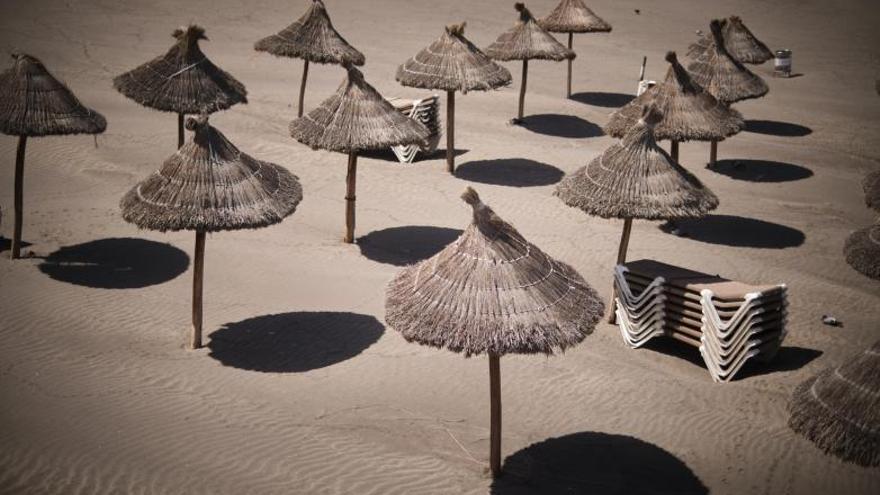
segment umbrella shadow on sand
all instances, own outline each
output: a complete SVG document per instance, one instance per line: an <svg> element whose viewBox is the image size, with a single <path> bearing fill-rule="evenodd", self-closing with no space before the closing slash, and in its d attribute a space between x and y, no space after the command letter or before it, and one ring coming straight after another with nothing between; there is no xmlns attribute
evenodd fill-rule
<svg viewBox="0 0 880 495"><path fill-rule="evenodd" d="M808 168L799 165L769 160L739 159L726 159L718 161L710 170L736 180L755 182L782 182L795 181L811 177L815 174Z"/></svg>
<svg viewBox="0 0 880 495"><path fill-rule="evenodd" d="M166 282L175 278L185 272L189 265L189 256L183 251L169 244L136 238L107 238L70 246L65 246L45 257L39 266L39 270L55 280L93 288L120 289L141 288Z"/></svg>
<svg viewBox="0 0 880 495"><path fill-rule="evenodd" d="M580 432L536 443L507 457L503 467L503 476L493 481L489 492L496 495L555 494L626 494L649 493L708 494L708 489L684 462L660 447L633 437L596 432Z"/></svg>
<svg viewBox="0 0 880 495"><path fill-rule="evenodd" d="M431 257L455 240L464 232L458 229L430 226L402 226L373 231L357 239L357 244L363 256L377 262L399 266L406 266Z"/></svg>
<svg viewBox="0 0 880 495"><path fill-rule="evenodd" d="M517 187L525 187L551 185L560 181L565 175L562 170L552 165L524 158L484 160L466 162L458 166L455 172L455 176L461 179L479 183Z"/></svg>
<svg viewBox="0 0 880 495"><path fill-rule="evenodd" d="M571 138L586 138L603 136L605 134L598 125L576 116L557 114L537 114L525 116L519 125L535 133L558 137Z"/></svg>
<svg viewBox="0 0 880 495"><path fill-rule="evenodd" d="M786 122L765 120L745 120L745 131L748 132L769 135L784 137L800 137L808 135L813 132L811 128L798 124Z"/></svg>
<svg viewBox="0 0 880 495"><path fill-rule="evenodd" d="M253 371L282 373L303 372L333 365L355 357L379 340L384 332L384 327L374 316L345 312L293 312L259 316L233 323L227 323L210 335L209 355L226 366Z"/></svg>
<svg viewBox="0 0 880 495"><path fill-rule="evenodd" d="M622 107L631 102L636 97L631 94L627 94L607 92L579 92L571 95L570 99L584 104L607 108L617 108Z"/></svg>
<svg viewBox="0 0 880 495"><path fill-rule="evenodd" d="M677 220L674 224L665 223L660 225L660 229L668 233L678 231L681 236L707 243L739 247L778 249L801 246L805 240L805 234L800 230L787 226L762 220L732 215L708 215L702 218Z"/></svg>

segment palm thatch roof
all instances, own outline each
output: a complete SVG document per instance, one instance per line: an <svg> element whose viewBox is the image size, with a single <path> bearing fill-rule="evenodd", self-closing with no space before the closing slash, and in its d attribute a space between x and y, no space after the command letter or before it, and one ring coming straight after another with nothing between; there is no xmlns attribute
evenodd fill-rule
<svg viewBox="0 0 880 495"><path fill-rule="evenodd" d="M702 54L687 67L694 81L723 103L728 104L752 98L758 98L763 96L770 90L765 81L753 73L729 54L725 46L720 21L714 20L710 23L713 39L711 44Z"/></svg>
<svg viewBox="0 0 880 495"><path fill-rule="evenodd" d="M701 217L718 206L718 198L694 176L678 164L663 150L656 145L652 127L663 118L656 110L650 109L629 131L620 143L614 144L584 167L569 175L560 182L555 192L566 205L578 208L589 214L605 218L635 218L651 220L696 217Z"/></svg>
<svg viewBox="0 0 880 495"><path fill-rule="evenodd" d="M694 81L691 76L678 61L675 52L668 52L665 59L671 64L663 83L655 86L612 114L608 122L603 128L605 133L621 139L639 119L643 108L652 105L662 114L663 119L654 126L654 139L680 141L698 140L705 141L720 141L741 131L744 127L744 122L740 113L721 103Z"/></svg>
<svg viewBox="0 0 880 495"><path fill-rule="evenodd" d="M867 206L877 211L880 211L880 170L877 170L868 174L864 179L862 183L865 195L865 201Z"/></svg>
<svg viewBox="0 0 880 495"><path fill-rule="evenodd" d="M561 0L551 13L538 21L539 25L548 31L562 33L572 33L611 32L612 26L604 20L598 16L584 4L582 0Z"/></svg>
<svg viewBox="0 0 880 495"><path fill-rule="evenodd" d="M575 58L575 53L560 43L550 34L540 26L523 3L516 3L515 8L520 14L518 21L512 28L502 34L490 45L483 51L493 59L502 61L517 60L541 59L558 61Z"/></svg>
<svg viewBox="0 0 880 495"><path fill-rule="evenodd" d="M365 81L362 73L355 67L348 65L346 77L335 93L306 115L291 122L289 129L293 138L315 149L346 152L387 148L391 146L422 143L430 135L429 130L419 122L404 115L398 111L369 84Z"/></svg>
<svg viewBox="0 0 880 495"><path fill-rule="evenodd" d="M245 86L212 63L199 47L199 40L207 40L204 29L196 25L191 25L185 28L176 29L171 35L177 40L167 53L115 78L112 83L118 91L140 104L157 110L185 114L211 113L228 108L237 103L247 103Z"/></svg>
<svg viewBox="0 0 880 495"><path fill-rule="evenodd" d="M844 244L844 252L845 258L848 264L861 273L871 278L880 280L880 224L876 224L870 227L853 232L846 240Z"/></svg>
<svg viewBox="0 0 880 495"><path fill-rule="evenodd" d="M788 426L812 441L826 453L835 455L846 461L869 467L880 466L880 340L859 355L839 367L826 369L799 385L795 391L790 406L791 415Z"/></svg>
<svg viewBox="0 0 880 495"><path fill-rule="evenodd" d="M761 64L773 58L773 53L766 45L755 37L738 16L732 16L728 19L720 20L725 47L732 57L741 63L754 64ZM710 32L699 37L697 41L689 46L688 56L694 59L699 58L712 43L712 36Z"/></svg>
<svg viewBox="0 0 880 495"><path fill-rule="evenodd" d="M321 0L313 0L309 8L303 16L286 28L278 33L262 39L255 43L254 50L263 51L281 57L301 58L312 62L326 64L345 64L362 65L366 62L364 55L348 43L335 29Z"/></svg>
<svg viewBox="0 0 880 495"><path fill-rule="evenodd" d="M405 86L463 92L494 89L510 84L512 77L509 71L492 60L464 36L465 23L447 26L443 34L435 41L399 67L395 79Z"/></svg>
<svg viewBox="0 0 880 495"><path fill-rule="evenodd" d="M14 61L12 67L0 73L0 132L7 135L28 136L35 136L102 133L106 128L106 119L100 114L82 105L70 90L50 73L36 57L21 53L13 53L12 57Z"/></svg>
<svg viewBox="0 0 880 495"><path fill-rule="evenodd" d="M473 221L461 236L435 256L404 269L389 284L386 295L386 321L409 341L463 353L468 356L484 353L498 356L510 353L550 353L563 350L582 341L594 328L603 311L603 304L596 293L572 267L553 259L529 242L512 226L497 216L490 207L482 203L474 190L469 187L461 197L473 208Z"/></svg>
<svg viewBox="0 0 880 495"><path fill-rule="evenodd" d="M132 188L121 200L122 215L125 220L142 228L161 231L193 230L203 232L256 228L275 224L294 212L302 197L302 188L297 177L281 166L255 159L240 151L218 130L208 124L206 114L196 118L187 118L186 127L194 132L191 140L165 161L161 169Z"/></svg>

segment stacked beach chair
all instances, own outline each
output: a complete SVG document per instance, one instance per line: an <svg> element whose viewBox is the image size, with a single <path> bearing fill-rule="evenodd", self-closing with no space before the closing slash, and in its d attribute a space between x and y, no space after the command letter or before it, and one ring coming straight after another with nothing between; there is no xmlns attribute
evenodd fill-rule
<svg viewBox="0 0 880 495"><path fill-rule="evenodd" d="M713 379L717 382L730 381L750 359L770 361L777 352L786 334L786 285L755 286L650 260L640 260L616 266L614 275L616 315L621 334L627 346L637 348L656 336L668 336L698 348Z"/></svg>
<svg viewBox="0 0 880 495"><path fill-rule="evenodd" d="M441 135L439 116L439 98L436 94L425 98L416 100L400 98L392 98L388 100L396 109L405 115L418 121L427 127L430 132L427 142L421 145L393 146L392 151L401 163L412 163L418 153L431 153L437 149Z"/></svg>

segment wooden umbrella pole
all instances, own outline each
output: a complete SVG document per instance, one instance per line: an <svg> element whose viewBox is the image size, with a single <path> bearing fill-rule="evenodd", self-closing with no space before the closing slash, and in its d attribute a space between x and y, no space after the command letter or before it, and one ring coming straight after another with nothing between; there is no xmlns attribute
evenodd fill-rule
<svg viewBox="0 0 880 495"><path fill-rule="evenodd" d="M202 347L203 307L203 281L205 241L205 231L196 231L195 240L192 304L192 332L190 344L190 349L197 349Z"/></svg>
<svg viewBox="0 0 880 495"><path fill-rule="evenodd" d="M184 143L184 117L185 117L183 113L178 113L178 149L182 147Z"/></svg>
<svg viewBox="0 0 880 495"><path fill-rule="evenodd" d="M501 425L502 421L501 408L500 359L498 355L489 353L490 386L490 467L493 478L498 478L501 474Z"/></svg>
<svg viewBox="0 0 880 495"><path fill-rule="evenodd" d="M346 231L344 239L344 243L354 243L354 237L355 223L356 179L357 155L355 151L349 152L347 175L346 181L347 183L347 190L345 198L346 202Z"/></svg>
<svg viewBox="0 0 880 495"><path fill-rule="evenodd" d="M518 115L517 120L522 121L524 113L524 104L527 82L528 60L524 58L522 68L522 75L520 93L519 98Z"/></svg>
<svg viewBox="0 0 880 495"><path fill-rule="evenodd" d="M447 93L447 146L446 153L447 169L449 173L454 174L455 169L454 156L455 158L454 145L454 124L455 102L455 92L450 89Z"/></svg>
<svg viewBox="0 0 880 495"><path fill-rule="evenodd" d="M17 147L14 182L14 226L12 243L11 248L11 259L18 259L20 256L22 237L23 215L23 186L24 166L27 136L20 136Z"/></svg>
<svg viewBox="0 0 880 495"><path fill-rule="evenodd" d="M626 218L624 221L624 225L619 246L616 266L625 263L632 226L632 218ZM616 323L615 303L616 295L616 289L612 281L612 289L608 312L608 322L613 324Z"/></svg>
<svg viewBox="0 0 880 495"><path fill-rule="evenodd" d="M670 154L673 160L677 162L678 162L679 152L679 142L674 140L671 141L670 150Z"/></svg>
<svg viewBox="0 0 880 495"><path fill-rule="evenodd" d="M570 98L572 93L571 89L572 83L572 67L573 59L569 58L567 61L567 88L566 97ZM572 51L573 45L573 32L568 32L568 49Z"/></svg>
<svg viewBox="0 0 880 495"><path fill-rule="evenodd" d="M302 79L298 103L298 117L303 117L304 97L305 91L308 73L309 61L305 59L303 70Z"/></svg>
<svg viewBox="0 0 880 495"><path fill-rule="evenodd" d="M710 155L709 162L707 168L714 168L717 160L717 150L718 142L713 140L710 146Z"/></svg>

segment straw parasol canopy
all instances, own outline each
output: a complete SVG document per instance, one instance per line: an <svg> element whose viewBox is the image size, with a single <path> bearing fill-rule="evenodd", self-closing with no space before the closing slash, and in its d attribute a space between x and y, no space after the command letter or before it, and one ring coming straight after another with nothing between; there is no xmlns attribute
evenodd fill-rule
<svg viewBox="0 0 880 495"><path fill-rule="evenodd" d="M468 187L461 198L474 209L472 223L459 238L433 257L403 269L389 284L386 294L386 322L408 341L462 353L467 357L485 353L489 355L491 391L491 467L494 476L500 475L500 378L499 357L505 354L555 353L579 343L593 330L603 310L603 304L596 293L572 267L553 259L529 242L511 225L503 220L488 206L482 203L476 191Z"/></svg>
<svg viewBox="0 0 880 495"><path fill-rule="evenodd" d="M192 139L166 160L161 169L133 187L122 199L120 204L123 218L141 228L160 231L194 230L196 234L194 270L193 329L191 348L201 347L202 314L202 280L205 233L229 230L252 229L268 226L280 222L294 211L304 195L298 178L281 166L255 159L240 151L217 129L209 125L207 114L187 119L186 128L193 131Z"/></svg>
<svg viewBox="0 0 880 495"><path fill-rule="evenodd" d="M655 125L654 134L655 140L672 140L671 153L674 160L678 160L678 143L691 140L718 142L739 132L744 128L744 120L740 113L719 101L695 82L691 76L679 62L675 52L669 51L665 58L670 64L664 82L650 89L611 115L609 121L604 128L605 132L614 137L622 138L639 119L643 108L652 104L663 116L662 120Z"/></svg>
<svg viewBox="0 0 880 495"><path fill-rule="evenodd" d="M552 12L538 21L539 25L549 32L568 33L568 50L573 49L573 33L592 33L601 32L606 33L611 32L612 26L597 15L580 0L562 0ZM570 58L567 65L567 97L571 97L572 60Z"/></svg>
<svg viewBox="0 0 880 495"><path fill-rule="evenodd" d="M465 93L476 90L483 91L510 85L512 77L509 71L492 60L464 36L465 23L460 24L447 26L441 36L430 45L402 64L397 71L396 80L405 86L427 89L438 89L447 91L447 168L450 173L454 173L454 113L455 91Z"/></svg>
<svg viewBox="0 0 880 495"><path fill-rule="evenodd" d="M793 395L789 408L791 415L788 424L795 431L812 441L827 454L832 454L846 461L866 467L877 467L880 463L880 340L862 353L838 367L826 369L799 385Z"/></svg>
<svg viewBox="0 0 880 495"><path fill-rule="evenodd" d="M177 41L165 54L114 78L113 85L122 94L144 106L157 110L178 113L178 147L182 146L184 141L183 123L185 114L211 113L229 108L238 103L247 103L245 86L211 62L199 47L199 41L208 39L203 28L196 25L175 29L172 35Z"/></svg>
<svg viewBox="0 0 880 495"><path fill-rule="evenodd" d="M654 128L664 118L655 108L646 107L642 117L629 131L620 143L614 144L585 166L568 175L558 184L555 194L567 205L581 209L588 214L605 218L624 218L624 227L618 251L617 265L625 262L633 219L658 220L701 217L718 206L718 198L694 176L682 167L655 143ZM613 303L609 313L609 322L614 320Z"/></svg>
<svg viewBox="0 0 880 495"><path fill-rule="evenodd" d="M361 66L365 63L364 55L348 43L335 29L322 0L313 0L307 11L296 21L278 33L271 35L256 42L254 46L255 50L266 52L279 57L300 58L304 60L304 65L298 105L298 117L303 116L303 103L308 71L309 62L341 65L348 64Z"/></svg>
<svg viewBox="0 0 880 495"><path fill-rule="evenodd" d="M741 63L750 64L761 64L773 58L773 53L766 45L755 37L738 16L732 16L720 21L725 46L732 57ZM703 53L712 43L712 38L711 34L700 35L698 41L689 46L688 55L693 59L700 57Z"/></svg>
<svg viewBox="0 0 880 495"><path fill-rule="evenodd" d="M523 60L522 77L519 101L518 116L514 123L522 122L523 115L525 92L527 84L528 60L533 59L560 61L575 58L575 53L558 42L555 38L539 25L530 12L523 3L516 3L515 8L519 13L519 18L516 24L507 31L501 34L484 52L493 59L502 61Z"/></svg>
<svg viewBox="0 0 880 495"><path fill-rule="evenodd" d="M695 82L704 88L722 103L729 104L748 99L761 97L767 94L769 89L765 81L753 73L742 64L731 56L726 49L719 20L713 20L710 25L712 32L712 42L702 55L696 59L687 67Z"/></svg>
<svg viewBox="0 0 880 495"><path fill-rule="evenodd" d="M335 93L306 115L291 122L289 129L292 137L314 149L343 152L349 155L348 164L346 206L346 233L343 242L354 243L356 169L358 152L386 148L393 146L423 143L431 132L419 122L400 113L369 84L365 80L360 70L350 65L346 65L347 75Z"/></svg>
<svg viewBox="0 0 880 495"><path fill-rule="evenodd" d="M862 274L874 279L880 280L880 222L867 228L859 230L854 232L846 239L843 250L847 263Z"/></svg>
<svg viewBox="0 0 880 495"><path fill-rule="evenodd" d="M10 256L15 259L20 257L23 216L23 180L27 138L53 135L98 134L105 131L107 123L102 115L84 106L65 85L53 76L37 58L23 53L12 53L13 66L0 73L0 133L19 137L17 148L14 184L14 229Z"/></svg>
<svg viewBox="0 0 880 495"><path fill-rule="evenodd" d="M865 195L865 202L868 207L877 211L880 211L880 169L869 174L864 178L862 183Z"/></svg>

